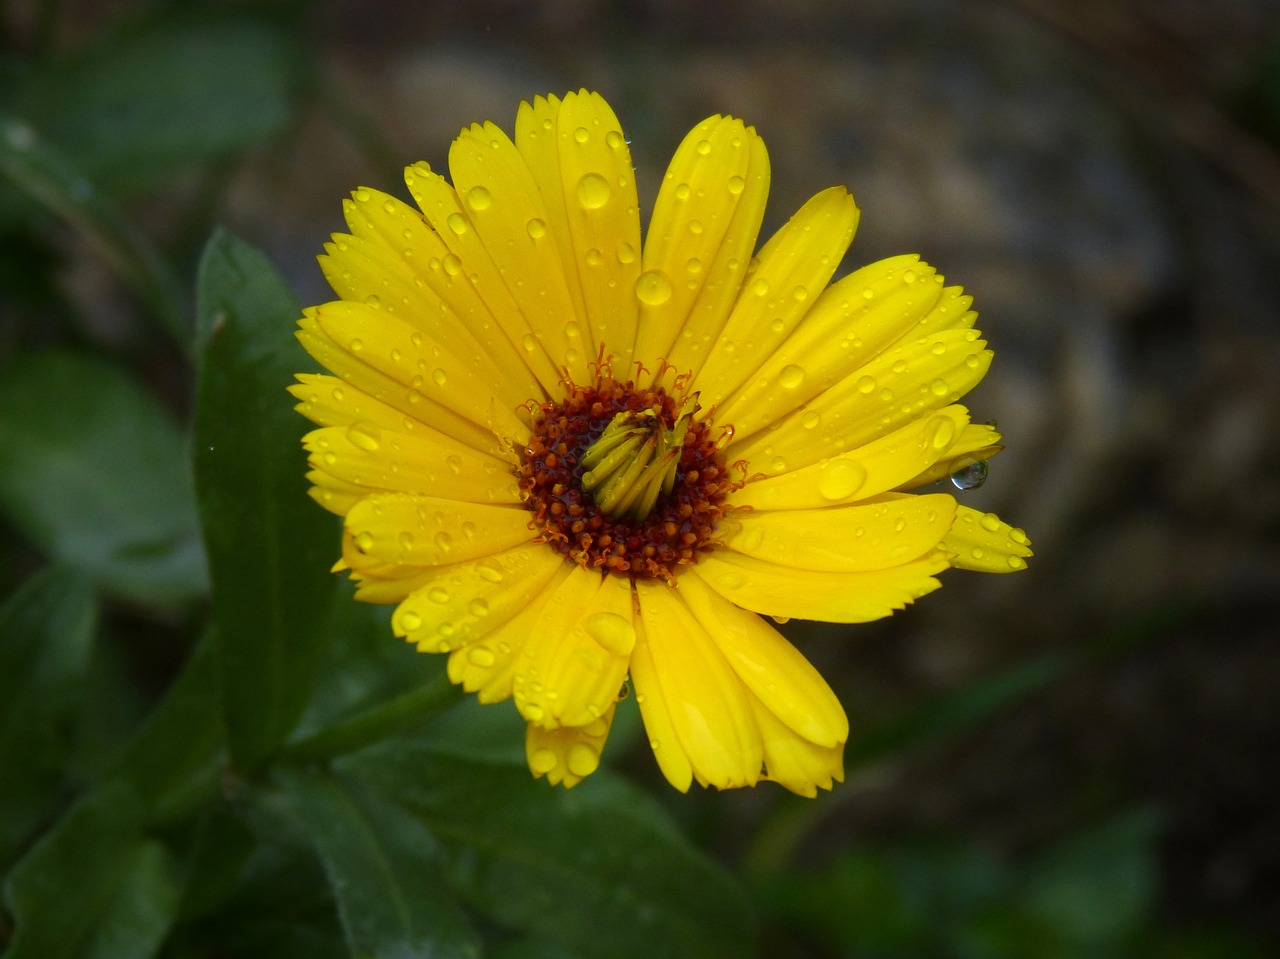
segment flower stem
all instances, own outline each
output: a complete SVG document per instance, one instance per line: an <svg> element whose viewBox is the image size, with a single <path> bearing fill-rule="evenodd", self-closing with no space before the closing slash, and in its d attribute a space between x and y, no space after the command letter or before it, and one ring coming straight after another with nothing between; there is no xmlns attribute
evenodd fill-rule
<svg viewBox="0 0 1280 959"><path fill-rule="evenodd" d="M298 762L318 762L348 754L379 741L395 733L435 718L461 699L462 691L443 675L433 681L288 745L280 753L280 759Z"/></svg>

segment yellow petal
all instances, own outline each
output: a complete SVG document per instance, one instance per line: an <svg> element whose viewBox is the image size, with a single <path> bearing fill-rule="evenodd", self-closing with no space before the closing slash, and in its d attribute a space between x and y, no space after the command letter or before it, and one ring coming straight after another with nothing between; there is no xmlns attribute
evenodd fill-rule
<svg viewBox="0 0 1280 959"><path fill-rule="evenodd" d="M527 606L517 611L507 622L470 644L453 650L449 655L448 670L451 681L462 685L467 692L474 692L481 703L496 703L513 696L515 678L524 660L523 654L526 642L541 613L546 594L554 591L569 573L570 566L562 564Z"/></svg>
<svg viewBox="0 0 1280 959"><path fill-rule="evenodd" d="M515 703L527 721L549 728L585 725L602 716L615 701L626 677L630 653L635 641L629 580L574 565L566 579L549 596L525 646L524 664L515 686Z"/></svg>
<svg viewBox="0 0 1280 959"><path fill-rule="evenodd" d="M941 585L933 576L948 567L947 554L938 551L899 566L862 572L839 573L798 570L727 550L720 550L704 557L691 571L731 603L765 615L842 623L868 622L890 615Z"/></svg>
<svg viewBox="0 0 1280 959"><path fill-rule="evenodd" d="M717 406L717 421L732 423L739 442L806 403L834 385L903 337L904 329L922 337L941 321L957 322L964 318L969 299L958 286L943 290L936 271L912 254L883 260L860 269L827 288L791 334L737 390ZM804 420L803 426L811 435L820 422L815 412Z"/></svg>
<svg viewBox="0 0 1280 959"><path fill-rule="evenodd" d="M755 713L764 746L766 773L764 778L778 783L794 793L811 798L815 796L817 787L830 790L835 782L844 781L843 755L844 741L828 746L817 744L799 735L760 704L756 704Z"/></svg>
<svg viewBox="0 0 1280 959"><path fill-rule="evenodd" d="M542 544L533 544L492 554L478 561L467 561L439 568L435 577L411 593L397 608L392 619L393 631L425 652L448 652L483 638L525 609L564 565L560 556Z"/></svg>
<svg viewBox="0 0 1280 959"><path fill-rule="evenodd" d="M564 208L570 243L566 265L588 322L584 335L588 340L591 360L601 347L611 356L620 379L629 378L639 310L634 288L641 271L641 240L636 183L629 150L618 119L600 94L581 92L565 96L557 118L555 138L561 187L558 193Z"/></svg>
<svg viewBox="0 0 1280 959"><path fill-rule="evenodd" d="M1033 555L1029 540L1024 532L999 519L994 513L985 513L962 505L957 511L951 530L943 539L942 547L955 553L950 565L959 568L983 572L1003 573L1019 571L1027 567L1027 559Z"/></svg>
<svg viewBox="0 0 1280 959"><path fill-rule="evenodd" d="M667 699L663 696L641 616L634 620L637 638L630 665L631 678L636 691L636 698L651 748L664 776L671 785L682 792L687 792L692 783L693 769L689 755L678 737Z"/></svg>
<svg viewBox="0 0 1280 959"><path fill-rule="evenodd" d="M597 769L616 709L611 704L604 714L585 726L563 727L549 730L532 723L527 724L526 737L526 756L529 766L535 777L545 776L551 785L562 785L568 790Z"/></svg>
<svg viewBox="0 0 1280 959"><path fill-rule="evenodd" d="M348 426L357 422L369 422L381 428L411 432L424 426L421 422L351 386L339 378L323 374L297 374L297 383L288 387L288 392L300 401L294 409L320 426Z"/></svg>
<svg viewBox="0 0 1280 959"><path fill-rule="evenodd" d="M1001 435L992 425L971 423L962 430L959 437L949 450L946 456L918 475L900 484L899 489L912 489L945 479L962 467L977 462L985 462L1000 452L1004 448L1000 445Z"/></svg>
<svg viewBox="0 0 1280 959"><path fill-rule="evenodd" d="M397 410L403 415L422 421L478 450L487 452L498 448L499 444L493 431L427 397L423 393L364 360L360 355L365 345L362 337L350 337L340 344L321 328L316 317L316 310L311 309L303 318L295 335L304 348L319 362L361 393ZM518 429L527 436L527 428L522 422ZM499 419L495 402L495 422Z"/></svg>
<svg viewBox="0 0 1280 959"><path fill-rule="evenodd" d="M464 322L473 323L489 319L522 358L548 395L559 395L562 376L560 367L566 352L561 326L535 330L523 311L528 295L517 298L508 287L497 265L452 186L425 163L420 162L405 170L406 184L430 225L447 246L448 252L430 271L428 282L442 283L441 274L455 277L458 285L447 297L458 304L455 311ZM463 288L464 284L472 287L470 294Z"/></svg>
<svg viewBox="0 0 1280 959"><path fill-rule="evenodd" d="M944 494L913 495L885 494L870 501L848 506L776 511L734 511L721 523L717 536L734 551L789 567L830 572L851 572L887 568L919 558L936 547L951 528L956 506L954 498Z"/></svg>
<svg viewBox="0 0 1280 959"><path fill-rule="evenodd" d="M314 485L307 491L310 497L329 512L343 516L357 503L371 493L369 489L349 483L323 471L311 470L306 473L306 479Z"/></svg>
<svg viewBox="0 0 1280 959"><path fill-rule="evenodd" d="M848 735L848 723L843 708L821 675L787 640L758 616L726 601L696 576L684 575L678 581L679 595L715 643L721 654L765 710L777 717L791 730L810 742L829 748L845 742Z"/></svg>
<svg viewBox="0 0 1280 959"><path fill-rule="evenodd" d="M748 278L704 365L693 379L691 389L700 393L705 406L718 404L759 369L804 317L827 284L851 242L859 215L853 197L842 187L833 187L814 196L767 242L758 255L758 265ZM798 366L799 380L790 366L780 373L774 388L786 391L802 385L804 373Z"/></svg>
<svg viewBox="0 0 1280 959"><path fill-rule="evenodd" d="M377 561L415 566L443 566L477 559L514 548L533 539L529 525L531 513L522 507L488 505L441 498L422 494L386 493L369 496L348 513L345 525L361 556Z"/></svg>
<svg viewBox="0 0 1280 959"><path fill-rule="evenodd" d="M343 299L364 303L374 296L381 308L400 316L417 329L449 344L455 351L497 371L496 379L509 387L509 394L499 393L510 407L535 397L546 398L524 358L524 351L505 338L484 332L498 325L461 270L461 263L415 208L379 190L361 187L343 205L352 236L336 235L320 262L328 280Z"/></svg>
<svg viewBox="0 0 1280 959"><path fill-rule="evenodd" d="M656 375L663 360L668 360L679 372L692 372L701 366L725 322L746 275L761 224L769 187L770 170L767 150L754 129L731 117L714 116L695 126L679 146L664 177L645 236L642 273L635 288L641 307L635 358Z"/></svg>
<svg viewBox="0 0 1280 959"><path fill-rule="evenodd" d="M765 461L764 450L769 449L769 456L786 460L791 470L861 446L913 420L925 419L930 412L949 405L976 385L987 372L992 355L974 329L947 329L924 337L904 339L787 416L742 442L733 444L725 450L731 461L741 456L751 461Z"/></svg>
<svg viewBox="0 0 1280 959"><path fill-rule="evenodd" d="M662 698L678 739L698 781L723 789L756 784L764 757L758 731L751 712L747 690L720 653L706 629L669 585L652 580L639 580L635 585L653 668L653 684L636 683L637 695Z"/></svg>
<svg viewBox="0 0 1280 959"><path fill-rule="evenodd" d="M768 464L774 469L787 471L761 479L753 479L729 497L730 504L764 510L778 509L787 510L829 506L855 502L895 488L926 470L946 455L968 421L968 412L962 406L953 406L908 423L895 431L858 449L796 469L780 457L748 462L749 475Z"/></svg>
<svg viewBox="0 0 1280 959"><path fill-rule="evenodd" d="M304 447L311 454L309 461L313 468L361 490L361 495L382 491L425 493L442 498L503 505L520 505L520 492L510 462L485 454L425 426L416 435L386 430L370 422L357 421L346 427L330 427L313 431L304 437Z"/></svg>
<svg viewBox="0 0 1280 959"><path fill-rule="evenodd" d="M514 408L495 401L495 397L501 395L502 385L495 380L476 373L471 363L454 353L450 346L415 329L397 317L367 305L336 301L315 308L314 317L321 330L336 344L360 361L402 384L410 397L416 394L497 434L522 442L529 436L528 427L515 416Z"/></svg>

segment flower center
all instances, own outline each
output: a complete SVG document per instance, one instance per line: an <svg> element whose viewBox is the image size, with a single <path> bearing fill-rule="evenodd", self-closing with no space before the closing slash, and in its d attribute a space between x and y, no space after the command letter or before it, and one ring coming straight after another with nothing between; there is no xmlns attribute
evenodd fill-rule
<svg viewBox="0 0 1280 959"><path fill-rule="evenodd" d="M533 434L520 460L520 487L541 539L582 566L634 577L673 580L678 567L695 563L699 554L714 549L713 531L727 509L724 498L743 483L731 480L720 447L722 439L707 422L693 419L698 408L696 394L678 399L665 391L615 382L606 366L590 386L571 386L564 401L544 404L533 413Z"/></svg>

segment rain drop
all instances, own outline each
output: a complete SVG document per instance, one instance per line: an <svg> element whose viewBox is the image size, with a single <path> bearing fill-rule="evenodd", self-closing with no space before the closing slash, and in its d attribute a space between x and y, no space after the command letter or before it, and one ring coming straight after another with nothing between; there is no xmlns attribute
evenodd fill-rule
<svg viewBox="0 0 1280 959"><path fill-rule="evenodd" d="M399 626L404 633L411 633L421 628L423 622L421 616L411 611L406 611L401 614L399 618Z"/></svg>
<svg viewBox="0 0 1280 959"><path fill-rule="evenodd" d="M945 396L949 390L948 384L943 379L939 378L932 381L930 385L930 389L933 394L940 397Z"/></svg>
<svg viewBox="0 0 1280 959"><path fill-rule="evenodd" d="M481 578L491 583L498 583L502 581L504 577L501 569L495 561L491 560L484 560L477 564L476 570Z"/></svg>
<svg viewBox="0 0 1280 959"><path fill-rule="evenodd" d="M821 418L819 413L811 410L804 414L801 421L803 428L808 429L814 429L820 424Z"/></svg>
<svg viewBox="0 0 1280 959"><path fill-rule="evenodd" d="M370 453L379 449L381 436L380 430L372 424L365 422L356 422L347 427L346 438L355 446Z"/></svg>
<svg viewBox="0 0 1280 959"><path fill-rule="evenodd" d="M818 484L818 492L825 498L831 500L842 500L852 495L862 486L866 479L866 469L859 463L849 459L837 459L827 462L821 469Z"/></svg>
<svg viewBox="0 0 1280 959"><path fill-rule="evenodd" d="M603 648L614 655L623 656L630 654L636 640L636 633L631 623L621 615L607 611L598 611L586 617L583 626L590 637Z"/></svg>
<svg viewBox="0 0 1280 959"><path fill-rule="evenodd" d="M659 306L668 301L673 293L672 283L663 271L654 269L642 273L636 281L635 289L638 299L643 303L650 306Z"/></svg>
<svg viewBox="0 0 1280 959"><path fill-rule="evenodd" d="M802 384L805 377L805 372L802 367L794 364L785 366L780 372L778 381L782 389L793 390L797 388Z"/></svg>
<svg viewBox="0 0 1280 959"><path fill-rule="evenodd" d="M468 609L472 616L478 618L482 618L488 615L489 611L488 603L483 598L475 598L468 604Z"/></svg>
<svg viewBox="0 0 1280 959"><path fill-rule="evenodd" d="M589 138L589 131L584 127L579 127L575 130L573 135L576 142L581 144L586 143Z"/></svg>
<svg viewBox="0 0 1280 959"><path fill-rule="evenodd" d="M577 185L577 197L581 206L587 209L598 209L604 206L610 199L611 189L607 181L597 173L587 173L580 178Z"/></svg>
<svg viewBox="0 0 1280 959"><path fill-rule="evenodd" d="M980 520L980 524L983 529L988 532L995 532L999 530L1002 523L996 514L988 512L983 515Z"/></svg>
<svg viewBox="0 0 1280 959"><path fill-rule="evenodd" d="M934 449L943 450L949 448L956 438L956 425L950 417L944 416L935 416L926 426L925 433L929 443Z"/></svg>
<svg viewBox="0 0 1280 959"><path fill-rule="evenodd" d="M466 217L456 212L449 215L446 221L449 228L455 235L461 236L467 232L469 225Z"/></svg>
<svg viewBox="0 0 1280 959"><path fill-rule="evenodd" d="M442 531L437 533L434 538L434 542L437 549L443 553L448 552L452 547L452 537L447 533Z"/></svg>
<svg viewBox="0 0 1280 959"><path fill-rule="evenodd" d="M868 375L864 375L855 384L857 390L863 394L869 394L875 390L877 384L875 379Z"/></svg>
<svg viewBox="0 0 1280 959"><path fill-rule="evenodd" d="M528 758L531 771L539 775L546 775L558 765L558 759L554 751L543 746L533 751ZM541 707L529 706L524 711L525 717L531 720L540 719L542 715ZM534 712L538 713L535 719Z"/></svg>
<svg viewBox="0 0 1280 959"><path fill-rule="evenodd" d="M467 194L467 201L469 206L474 210L481 211L490 207L492 203L492 196L488 189L482 186L477 186L470 189Z"/></svg>
<svg viewBox="0 0 1280 959"><path fill-rule="evenodd" d="M740 194L745 187L745 181L743 177L735 175L729 178L727 185L729 192L734 195Z"/></svg>
<svg viewBox="0 0 1280 959"><path fill-rule="evenodd" d="M529 236L535 240L544 237L547 231L545 222L537 218L531 218L526 225L526 230Z"/></svg>
<svg viewBox="0 0 1280 959"><path fill-rule="evenodd" d="M611 130L606 135L605 139L608 146L613 149L619 149L625 145L625 139L619 131Z"/></svg>
<svg viewBox="0 0 1280 959"><path fill-rule="evenodd" d="M634 247L626 241L620 241L617 247L617 257L620 263L627 264L634 262L636 258L636 253Z"/></svg>
<svg viewBox="0 0 1280 959"><path fill-rule="evenodd" d="M486 669L492 666L495 661L495 657L492 651L488 648L481 645L471 647L468 651L467 658L469 663L479 668Z"/></svg>
<svg viewBox="0 0 1280 959"><path fill-rule="evenodd" d="M432 379L437 386L443 387L447 381L447 376L446 371L440 368L435 368L432 373Z"/></svg>
<svg viewBox="0 0 1280 959"><path fill-rule="evenodd" d="M567 765L570 773L576 776L585 777L595 771L599 765L599 754L590 744L579 741L569 748L567 759Z"/></svg>
<svg viewBox="0 0 1280 959"><path fill-rule="evenodd" d="M375 541L373 535L369 532L365 531L356 535L354 540L357 547L361 552L367 553L373 548Z"/></svg>
<svg viewBox="0 0 1280 959"><path fill-rule="evenodd" d="M986 482L989 472L988 464L984 461L973 461L961 466L951 474L950 479L955 488L962 490L968 490L978 488Z"/></svg>
<svg viewBox="0 0 1280 959"><path fill-rule="evenodd" d="M449 591L440 586L434 586L429 589L427 594L429 599L434 602L440 604L444 604L448 602L450 598Z"/></svg>

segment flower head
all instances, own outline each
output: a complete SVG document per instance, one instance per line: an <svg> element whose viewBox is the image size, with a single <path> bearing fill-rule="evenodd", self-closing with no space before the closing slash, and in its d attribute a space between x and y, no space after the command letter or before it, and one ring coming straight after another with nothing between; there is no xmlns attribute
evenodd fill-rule
<svg viewBox="0 0 1280 959"><path fill-rule="evenodd" d="M420 162L405 172L416 207L363 187L344 205L350 233L334 236L320 262L339 299L306 310L297 336L331 375L300 375L293 389L302 413L320 426L305 438L316 501L345 518L341 568L356 580L358 599L396 605L393 630L425 652L446 653L450 677L487 703L512 698L527 724L526 754L533 773L570 787L595 770L624 684L630 679L657 762L676 788L748 786L767 778L806 796L843 778L844 710L819 673L761 615L854 624L886 616L933 590L949 566L999 573L1024 568L1030 552L1024 533L941 492L907 493L996 454L1000 436L955 402L983 378L992 357L973 325L970 298L913 255L893 257L830 282L854 234L859 209L843 187L818 193L755 252L769 183L768 153L754 129L731 117L712 116L689 133L670 164L643 241L628 141L604 98L587 91L520 104L513 140L491 122L464 129L448 153L452 183Z"/></svg>

